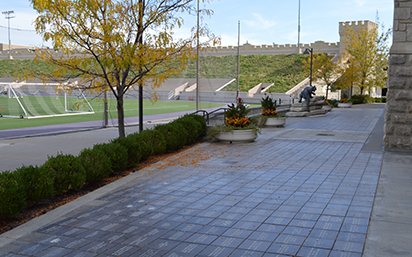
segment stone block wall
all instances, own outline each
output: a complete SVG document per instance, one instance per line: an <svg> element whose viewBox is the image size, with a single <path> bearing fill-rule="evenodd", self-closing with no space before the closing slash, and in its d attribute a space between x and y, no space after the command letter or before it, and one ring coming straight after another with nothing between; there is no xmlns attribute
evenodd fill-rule
<svg viewBox="0 0 412 257"><path fill-rule="evenodd" d="M339 23L339 29L340 41L339 45L340 49L339 50L339 54L342 55L345 53L346 43L347 39L346 34L349 28L355 32L359 32L361 30L378 30L379 26L378 24L367 20L365 21L355 21L347 22L349 21Z"/></svg>
<svg viewBox="0 0 412 257"><path fill-rule="evenodd" d="M252 45L248 43L239 46L239 50L241 55L265 54L267 55L288 54L297 54L297 44L289 44L281 45L277 44L269 45ZM307 44L300 44L301 51L307 48L313 48L315 53L319 53L324 52L331 55L335 55L339 53L339 42L335 43L330 43L322 41L316 41L315 43ZM212 47L205 52L200 55L218 55L222 56L229 55L237 55L237 46L219 46L217 47Z"/></svg>
<svg viewBox="0 0 412 257"><path fill-rule="evenodd" d="M391 148L412 149L412 0L395 0L393 35L393 44L390 52L388 76L389 75L387 102L386 106L385 125L384 129L385 135L383 140L385 148Z"/></svg>

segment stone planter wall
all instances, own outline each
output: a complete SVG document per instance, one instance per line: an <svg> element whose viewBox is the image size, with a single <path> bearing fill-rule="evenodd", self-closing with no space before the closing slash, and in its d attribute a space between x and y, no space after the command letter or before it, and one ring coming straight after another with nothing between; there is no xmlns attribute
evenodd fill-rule
<svg viewBox="0 0 412 257"><path fill-rule="evenodd" d="M278 118L267 118L267 120L265 124L265 126L270 127L280 127L285 125L286 123L286 117L282 117Z"/></svg>
<svg viewBox="0 0 412 257"><path fill-rule="evenodd" d="M341 108L351 108L352 107L352 103L350 102L348 103L338 103L338 107Z"/></svg>
<svg viewBox="0 0 412 257"><path fill-rule="evenodd" d="M235 143L244 143L253 142L257 137L257 133L254 129L250 129L248 130L235 130L228 132L221 132L215 136L215 139L222 142Z"/></svg>
<svg viewBox="0 0 412 257"><path fill-rule="evenodd" d="M304 117L316 115L323 115L327 112L322 108L324 104L325 106L325 101L322 96L315 96L310 100L309 107L310 112L307 112L307 108L305 100L303 98L301 103L297 103L293 104L288 113L286 113L286 116L291 117Z"/></svg>
<svg viewBox="0 0 412 257"><path fill-rule="evenodd" d="M332 110L332 106L328 105L324 105L323 107L322 105L322 109L323 109L327 112L331 111Z"/></svg>

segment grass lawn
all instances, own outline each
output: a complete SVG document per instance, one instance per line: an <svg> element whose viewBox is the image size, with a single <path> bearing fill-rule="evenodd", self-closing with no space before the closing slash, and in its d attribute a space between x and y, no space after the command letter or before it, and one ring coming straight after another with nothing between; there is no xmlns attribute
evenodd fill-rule
<svg viewBox="0 0 412 257"><path fill-rule="evenodd" d="M31 127L52 125L81 122L90 121L103 120L103 111L104 113L103 101L92 100L91 103L94 109L94 114L75 115L59 117L50 117L31 119L5 118L4 117L0 118L0 130L23 128ZM150 115L188 111L196 111L196 101L157 101L154 105L148 100L144 100L143 105L143 115ZM138 116L138 100L134 99L124 99L124 113L125 117L133 117ZM117 115L116 100L110 98L108 103L109 115L108 113L109 119L117 119ZM207 103L199 102L199 109L204 109L218 107L225 107L225 104L211 103Z"/></svg>

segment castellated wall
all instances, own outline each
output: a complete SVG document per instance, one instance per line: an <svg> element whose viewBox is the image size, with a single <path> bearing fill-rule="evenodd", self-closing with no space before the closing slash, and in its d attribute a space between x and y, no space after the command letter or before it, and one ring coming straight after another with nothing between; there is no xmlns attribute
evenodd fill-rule
<svg viewBox="0 0 412 257"><path fill-rule="evenodd" d="M23 49L27 49L32 48L32 47L17 45L15 45L11 44L10 46L10 50L14 50L19 49L19 50ZM7 51L8 53L9 49L9 44L0 43L0 51Z"/></svg>
<svg viewBox="0 0 412 257"><path fill-rule="evenodd" d="M263 54L267 55L288 54L294 54L298 53L297 44L289 44L281 45L277 44L269 45L252 45L247 43L239 46L239 53L242 55L252 55ZM322 41L316 41L315 43L307 44L301 44L300 49L301 53L307 48L313 48L315 53L319 53L323 52L327 53L331 55L335 55L339 53L339 43L330 43ZM220 56L229 55L237 55L237 46L219 46L212 48L202 55L216 55Z"/></svg>
<svg viewBox="0 0 412 257"><path fill-rule="evenodd" d="M344 53L345 47L345 43L347 40L346 35L348 28L352 29L355 33L360 31L361 30L378 30L379 26L378 24L367 20L365 21L354 21L340 22L339 25L339 31L340 39L339 48L340 46L339 53L342 55Z"/></svg>
<svg viewBox="0 0 412 257"><path fill-rule="evenodd" d="M378 30L378 24L367 20L363 21L348 21L339 23L339 28L340 42L330 43L323 41L316 41L315 43L307 44L300 44L300 54L307 48L313 48L315 53L326 53L330 55L342 55L345 49L346 33L349 28L353 29L356 32L363 30ZM281 45L277 44L269 45L252 45L247 43L239 46L239 54L244 55L264 54L268 55L285 54L294 54L298 53L297 44L289 44ZM219 47L214 47L202 54L203 55L215 55L219 56L230 55L237 55L237 46L217 46Z"/></svg>
<svg viewBox="0 0 412 257"><path fill-rule="evenodd" d="M353 29L353 30L358 31L361 29L376 29L379 27L376 23L369 21L349 21L345 22L339 22L339 28L340 42L330 43L323 41L318 41L308 44L300 44L300 54L307 48L313 48L315 53L319 53L323 52L332 55L342 54L345 47L344 40L345 42L345 33L349 27ZM268 55L287 54L297 54L298 52L297 44L284 44L262 45L252 45L247 43L239 46L239 51L241 55L249 55L264 54ZM201 53L201 55L213 55L218 56L233 55L237 55L237 46L220 46L216 47L213 47L206 51ZM31 47L11 45L13 58L22 59L27 59L34 58L34 52L29 50ZM0 44L0 60L8 56L8 44Z"/></svg>

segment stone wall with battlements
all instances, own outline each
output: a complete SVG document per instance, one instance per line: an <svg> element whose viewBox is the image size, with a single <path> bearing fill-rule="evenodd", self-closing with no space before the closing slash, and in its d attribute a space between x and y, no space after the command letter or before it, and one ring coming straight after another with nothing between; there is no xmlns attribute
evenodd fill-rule
<svg viewBox="0 0 412 257"><path fill-rule="evenodd" d="M373 30L377 30L379 25L371 21L366 20L364 21L348 21L339 23L339 28L340 42L333 43L329 43L324 41L316 41L315 43L307 44L300 44L300 49L301 53L307 48L313 48L315 53L319 53L324 52L331 55L344 54L345 44L346 39L345 35L348 29L352 29L356 32L362 29ZM241 55L264 54L272 55L279 54L296 54L298 51L297 44L287 44L281 45L277 44L269 45L252 45L247 43L239 46L239 51ZM237 55L237 46L219 46L212 48L208 51L202 54L205 55Z"/></svg>
<svg viewBox="0 0 412 257"><path fill-rule="evenodd" d="M344 53L345 47L345 43L347 39L346 36L347 31L350 27L354 32L358 32L361 30L378 30L379 26L378 24L367 20L365 21L361 21L341 22L339 24L339 36L340 34L339 53L342 55Z"/></svg>
<svg viewBox="0 0 412 257"><path fill-rule="evenodd" d="M252 45L248 43L239 46L239 51L241 55L249 55L264 54L268 55L287 54L296 54L298 50L297 48L297 44L289 44L281 45L277 44L269 45ZM339 43L330 43L322 41L316 41L315 43L307 44L300 44L300 50L302 51L307 48L313 48L315 52L319 53L321 52L325 52L331 55L335 55L339 53ZM222 56L227 55L237 55L237 46L220 46L214 47L202 54L204 55L218 55Z"/></svg>
<svg viewBox="0 0 412 257"><path fill-rule="evenodd" d="M34 48L32 47L17 45L10 44L10 50L14 50L29 49ZM9 50L9 44L0 43L0 51L4 51L8 52Z"/></svg>
<svg viewBox="0 0 412 257"><path fill-rule="evenodd" d="M343 54L345 36L344 35L347 29L351 28L358 32L361 29L374 29L378 26L376 23L369 21L349 21L347 22L339 22L339 28L340 42L331 43L323 41L318 41L308 44L300 44L300 54L307 48L313 48L315 53L319 53L324 52L331 55ZM294 54L298 53L297 44L283 44L261 45L252 45L248 43L239 46L239 51L241 55L251 55L264 54L268 55L287 54ZM202 55L213 55L218 56L233 55L237 55L237 46L219 46L211 48L207 51L203 52ZM34 54L30 49L30 47L12 45L12 56L16 59L27 59L34 58ZM8 54L8 44L0 44L0 59L4 59Z"/></svg>

